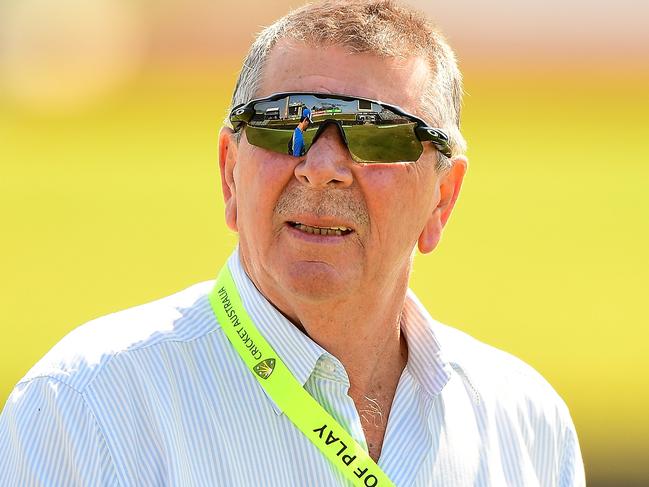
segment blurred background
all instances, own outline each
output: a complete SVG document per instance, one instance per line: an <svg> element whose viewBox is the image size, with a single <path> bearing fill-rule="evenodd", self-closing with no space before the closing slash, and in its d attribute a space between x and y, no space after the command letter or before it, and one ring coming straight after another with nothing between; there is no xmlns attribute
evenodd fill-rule
<svg viewBox="0 0 649 487"><path fill-rule="evenodd" d="M417 258L412 286L435 317L526 360L549 380L569 405L579 434L590 486L649 486L649 257L649 55L648 2L619 0L614 3L582 0L421 2L408 1L433 17L456 49L465 77L464 133L469 143L470 168L458 206L437 252ZM252 1L226 4L204 0L0 0L0 310L0 407L15 384L44 353L74 327L101 315L165 296L194 283L213 278L237 241L223 223L216 140L242 59L255 33L301 1Z"/></svg>

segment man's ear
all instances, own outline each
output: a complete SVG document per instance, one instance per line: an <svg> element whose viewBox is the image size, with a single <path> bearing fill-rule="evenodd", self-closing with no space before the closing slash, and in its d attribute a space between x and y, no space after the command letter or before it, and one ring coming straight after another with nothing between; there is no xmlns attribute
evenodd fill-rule
<svg viewBox="0 0 649 487"><path fill-rule="evenodd" d="M418 247L421 253L428 253L435 249L441 238L443 228L448 220L457 200L468 165L468 160L464 155L454 156L451 160L452 166L440 175L437 182L439 194L439 199L428 219L418 239Z"/></svg>
<svg viewBox="0 0 649 487"><path fill-rule="evenodd" d="M236 189L234 179L234 169L236 164L238 148L234 132L230 127L223 127L220 132L219 139L219 163L220 169L222 190L225 207L225 217L226 225L233 231L238 231L237 220Z"/></svg>

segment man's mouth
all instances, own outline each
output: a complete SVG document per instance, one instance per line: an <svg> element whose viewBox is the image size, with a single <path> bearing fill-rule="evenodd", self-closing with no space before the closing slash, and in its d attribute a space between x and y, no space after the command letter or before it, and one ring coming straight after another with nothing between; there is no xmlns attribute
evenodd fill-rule
<svg viewBox="0 0 649 487"><path fill-rule="evenodd" d="M328 227L322 227L306 225L299 222L288 222L289 225L298 230L305 233L309 234L329 236L343 236L352 233L353 229L346 227L342 226Z"/></svg>

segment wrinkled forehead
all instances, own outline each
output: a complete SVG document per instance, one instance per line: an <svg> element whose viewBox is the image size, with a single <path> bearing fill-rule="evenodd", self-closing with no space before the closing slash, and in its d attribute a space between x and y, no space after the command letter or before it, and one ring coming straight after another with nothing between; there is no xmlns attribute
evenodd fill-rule
<svg viewBox="0 0 649 487"><path fill-rule="evenodd" d="M315 46L291 40L283 39L274 46L265 64L260 85L255 97L264 97L277 92L302 92L335 93L378 100L401 107L409 112L423 117L421 102L424 90L431 74L426 61L420 57L388 57L367 53L352 53L344 46Z"/></svg>

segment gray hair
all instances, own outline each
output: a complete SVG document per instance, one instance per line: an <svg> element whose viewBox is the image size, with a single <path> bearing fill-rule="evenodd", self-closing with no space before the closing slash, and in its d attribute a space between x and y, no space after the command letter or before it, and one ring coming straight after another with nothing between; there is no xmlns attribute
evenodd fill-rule
<svg viewBox="0 0 649 487"><path fill-rule="evenodd" d="M443 36L423 14L411 8L396 4L393 0L327 0L306 5L291 12L260 32L251 47L244 61L233 95L228 113L236 106L254 99L260 87L265 64L272 49L280 39L296 40L311 45L335 45L346 46L353 53L370 53L387 57L403 57L420 56L426 60L432 74L421 97L421 108L427 123L445 130L449 136L452 154L457 155L466 152L466 143L460 131L460 116L462 101L462 78L454 53ZM441 170L450 167L450 161L440 153L437 167Z"/></svg>

